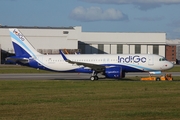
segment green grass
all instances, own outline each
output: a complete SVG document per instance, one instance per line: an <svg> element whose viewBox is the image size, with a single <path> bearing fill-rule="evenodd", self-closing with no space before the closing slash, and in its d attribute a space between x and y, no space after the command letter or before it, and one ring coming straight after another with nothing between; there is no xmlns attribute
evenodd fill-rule
<svg viewBox="0 0 180 120"><path fill-rule="evenodd" d="M128 76L122 79L122 80L129 81L141 81L139 80L143 77L148 77L148 75L144 76L141 76L129 77ZM173 77L173 81L180 81L180 76L171 76ZM159 74L159 76L160 76L160 75Z"/></svg>
<svg viewBox="0 0 180 120"><path fill-rule="evenodd" d="M68 119L72 120L97 119L95 120L113 119L130 120L128 119L145 120L157 119L164 120L178 120L180 117L180 107L179 103L180 99L179 93L180 95L180 77L173 76L175 81L154 81L148 82L140 81L140 77L130 77L119 81L115 80L102 80L93 82L86 80L87 81L81 80L37 80L0 80L0 120L19 120L23 119L32 120L51 120ZM19 66L6 66L2 65L4 66L0 66L0 73L51 73L43 70L38 70L31 68ZM175 66L170 72L178 72L180 68L179 66Z"/></svg>
<svg viewBox="0 0 180 120"><path fill-rule="evenodd" d="M40 70L37 70L37 69L24 66L16 65L0 65L0 74L11 73L53 73L49 71Z"/></svg>
<svg viewBox="0 0 180 120"><path fill-rule="evenodd" d="M176 65L171 69L166 71L169 72L180 72L180 65Z"/></svg>
<svg viewBox="0 0 180 120"><path fill-rule="evenodd" d="M179 120L180 116L180 103L179 105L180 97L180 82L176 81L149 82L137 81L111 81L107 80L99 81L91 82L93 81L82 81L75 80L77 81L66 80L68 81L48 80L0 80L0 120L19 120L23 119L30 120L57 120L61 119L78 120L90 119L97 120L107 120L111 119L126 120L150 120L154 119L163 120Z"/></svg>

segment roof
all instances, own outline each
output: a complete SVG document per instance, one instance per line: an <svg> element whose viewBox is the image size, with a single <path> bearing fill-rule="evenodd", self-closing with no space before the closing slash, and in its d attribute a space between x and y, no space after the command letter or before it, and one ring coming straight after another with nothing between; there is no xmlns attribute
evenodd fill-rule
<svg viewBox="0 0 180 120"><path fill-rule="evenodd" d="M75 28L71 26L69 27L54 27L46 26L48 27L36 26L5 26L7 25L4 26L0 25L0 28L17 28L30 29L73 29Z"/></svg>
<svg viewBox="0 0 180 120"><path fill-rule="evenodd" d="M180 39L175 39L177 40L166 40L166 44L173 45L180 45Z"/></svg>

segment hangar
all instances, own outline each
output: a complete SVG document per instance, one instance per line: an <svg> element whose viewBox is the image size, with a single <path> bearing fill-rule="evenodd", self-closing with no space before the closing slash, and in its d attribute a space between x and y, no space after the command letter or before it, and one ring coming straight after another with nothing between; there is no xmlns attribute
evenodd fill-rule
<svg viewBox="0 0 180 120"><path fill-rule="evenodd" d="M40 52L46 54L59 54L59 49L65 49L72 50L72 49L80 51L81 54L121 54L146 53L158 54L164 56L165 56L166 34L167 33L143 33L137 32L133 33L111 32L83 32L81 26L69 27L40 27L12 26L0 26L0 45L1 51L9 53L14 53L14 50L11 41L8 28L18 28L34 47Z"/></svg>

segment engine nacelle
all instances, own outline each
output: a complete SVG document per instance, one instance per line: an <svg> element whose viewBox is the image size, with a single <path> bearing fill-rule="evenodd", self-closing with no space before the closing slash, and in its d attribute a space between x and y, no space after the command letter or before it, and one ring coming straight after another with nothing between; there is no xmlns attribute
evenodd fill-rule
<svg viewBox="0 0 180 120"><path fill-rule="evenodd" d="M122 72L122 68L120 67L109 67L111 68L106 68L105 71L104 76L105 74L106 78L117 78L117 79L125 77L125 72Z"/></svg>

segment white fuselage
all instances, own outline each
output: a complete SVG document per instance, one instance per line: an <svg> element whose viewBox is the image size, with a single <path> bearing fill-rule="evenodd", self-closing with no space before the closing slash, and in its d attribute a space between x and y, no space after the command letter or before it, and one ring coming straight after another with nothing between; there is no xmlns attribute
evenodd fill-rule
<svg viewBox="0 0 180 120"><path fill-rule="evenodd" d="M148 54L118 54L114 55L106 54L82 54L74 54L72 55L66 55L66 57L72 61L87 63L98 64L98 65L113 66L119 65L127 72L135 72L137 71L132 71L128 68L132 68L142 71L160 71L169 69L173 67L173 64L170 62L166 60L159 60L164 57L161 57L163 56ZM67 71L83 67L82 65L71 64L67 62L63 59L61 55L38 55L36 61L45 67L55 71Z"/></svg>

